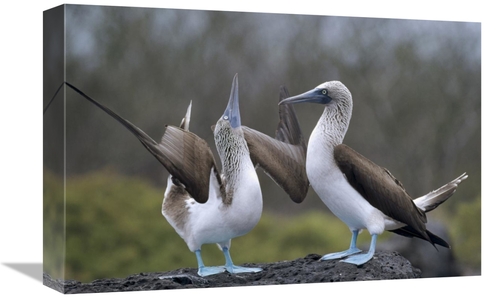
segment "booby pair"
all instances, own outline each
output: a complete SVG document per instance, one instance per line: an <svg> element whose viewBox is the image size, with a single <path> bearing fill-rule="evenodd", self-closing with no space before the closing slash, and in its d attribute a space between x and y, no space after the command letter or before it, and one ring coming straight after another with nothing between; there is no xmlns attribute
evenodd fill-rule
<svg viewBox="0 0 500 298"><path fill-rule="evenodd" d="M350 248L344 251L325 255L322 260L336 259L348 257L342 261L358 265L364 264L373 257L378 236L385 230L409 237L417 237L449 249L448 243L426 229L426 212L431 211L450 197L461 182L468 177L465 173L442 187L420 198L412 200L399 181L386 169L377 165L343 143L350 121L353 103L351 94L347 87L339 81L329 81L305 93L282 100L279 104L282 105L306 102L317 103L325 105L323 113L311 134L307 147L306 168L307 176L312 187L327 207L348 226L352 233ZM360 254L356 244L358 233L364 228L372 235L368 253Z"/></svg>
<svg viewBox="0 0 500 298"><path fill-rule="evenodd" d="M262 194L255 167L261 166L271 178L287 192L292 200L299 203L305 198L308 188L307 176L304 169L306 147L293 109L285 106L279 107L280 119L275 139L252 129L241 125L239 107L238 78L235 74L227 107L213 129L215 143L222 165L222 173L217 167L212 153L207 143L189 130L191 108L190 104L180 126L168 126L159 144L140 129L105 106L91 98L71 84L65 83L70 87L117 120L136 136L140 141L165 167L170 174L162 203L162 214L186 243L189 249L196 254L199 276L206 276L227 271L231 273L258 272L261 268L235 266L229 254L231 239L248 233L259 221L262 211ZM226 262L224 266L208 267L204 265L201 254L201 245L215 242L223 252ZM288 96L286 89L282 87L280 94L280 101Z"/></svg>

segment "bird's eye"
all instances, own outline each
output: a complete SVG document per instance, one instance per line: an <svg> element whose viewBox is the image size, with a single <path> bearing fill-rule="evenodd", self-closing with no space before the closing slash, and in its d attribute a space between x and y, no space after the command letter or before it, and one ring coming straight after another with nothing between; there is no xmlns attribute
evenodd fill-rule
<svg viewBox="0 0 500 298"><path fill-rule="evenodd" d="M226 116L222 117L226 120L228 120L228 116Z"/></svg>
<svg viewBox="0 0 500 298"><path fill-rule="evenodd" d="M327 95L328 93L326 89L323 89L322 92L323 95Z"/></svg>

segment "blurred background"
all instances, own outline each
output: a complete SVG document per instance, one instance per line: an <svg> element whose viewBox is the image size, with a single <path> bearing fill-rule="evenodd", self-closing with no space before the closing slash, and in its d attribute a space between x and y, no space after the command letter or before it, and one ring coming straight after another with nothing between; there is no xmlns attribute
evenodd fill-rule
<svg viewBox="0 0 500 298"><path fill-rule="evenodd" d="M379 242L378 250L398 250L428 277L481 274L481 23L253 13L68 5L65 9L65 65L44 65L44 108L64 79L135 124L156 140L160 140L166 124L178 126L190 100L193 104L190 130L206 140L215 151L211 126L220 118L226 106L234 73L239 75L240 107L243 124L273 136L277 123L279 86L284 84L292 95L304 92L326 81L340 80L351 90L354 103L352 120L344 143L392 172L414 198L423 195L467 172L469 176L451 199L428 215L430 230L447 240L452 250L436 249L424 241L405 238L386 232ZM62 252L63 260L44 255L44 270L51 275L86 282L105 277L125 277L134 273L171 270L181 267L196 267L196 258L159 212L168 173L134 136L117 122L70 89L66 89L57 97L44 115L44 251ZM261 222L247 235L234 239L231 249L234 263L271 262L302 257L310 253L322 254L347 249L350 239L349 229L331 214L311 188L304 203L296 204L262 171L258 171L264 197L264 212ZM307 139L324 109L321 105L305 104L295 106L304 134ZM204 245L203 254L206 265L223 265L224 258L215 245ZM360 234L360 247L368 246L369 234Z"/></svg>

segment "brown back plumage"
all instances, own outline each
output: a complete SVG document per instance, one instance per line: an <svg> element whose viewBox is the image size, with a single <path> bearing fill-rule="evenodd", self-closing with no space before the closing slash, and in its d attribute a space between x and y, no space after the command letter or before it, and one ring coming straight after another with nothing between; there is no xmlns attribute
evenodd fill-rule
<svg viewBox="0 0 500 298"><path fill-rule="evenodd" d="M398 234L409 237L417 237L428 241L433 244L437 244L446 247L450 247L444 240L438 237L427 230L425 225L427 221L425 213L416 206L410 196L403 187L402 183L398 180L386 169L377 165L345 144L341 144L334 147L334 156L336 164L344 174L350 185L357 191L373 206L388 216L408 226L392 231Z"/></svg>

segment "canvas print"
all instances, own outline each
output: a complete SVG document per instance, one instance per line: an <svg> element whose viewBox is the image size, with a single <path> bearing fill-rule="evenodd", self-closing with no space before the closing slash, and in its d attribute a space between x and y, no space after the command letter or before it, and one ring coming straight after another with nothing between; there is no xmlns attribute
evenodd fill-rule
<svg viewBox="0 0 500 298"><path fill-rule="evenodd" d="M44 166L43 170L44 212L43 278L45 285L64 293L80 293L178 289L466 276L481 275L481 23L349 17L82 5L62 5L44 12Z"/></svg>

